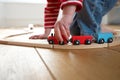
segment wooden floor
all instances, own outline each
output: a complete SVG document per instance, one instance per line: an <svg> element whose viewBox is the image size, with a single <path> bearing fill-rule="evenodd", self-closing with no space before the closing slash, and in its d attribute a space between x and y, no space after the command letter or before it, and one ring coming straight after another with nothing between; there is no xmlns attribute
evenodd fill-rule
<svg viewBox="0 0 120 80"><path fill-rule="evenodd" d="M70 50L48 49L36 48L24 47L14 46L4 45L0 45L0 80L120 80L120 46L109 48L95 49L77 50Z"/></svg>
<svg viewBox="0 0 120 80"><path fill-rule="evenodd" d="M0 44L0 80L120 80L120 46L113 47L109 48L91 49L77 50L69 50L51 49L47 49L30 47L14 46L8 45L4 45Z"/></svg>

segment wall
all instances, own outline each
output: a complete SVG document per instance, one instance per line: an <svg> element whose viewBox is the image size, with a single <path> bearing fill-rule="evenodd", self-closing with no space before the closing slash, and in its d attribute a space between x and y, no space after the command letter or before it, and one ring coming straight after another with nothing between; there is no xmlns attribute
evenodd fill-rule
<svg viewBox="0 0 120 80"><path fill-rule="evenodd" d="M30 3L5 3L4 5L5 9L6 17L5 15L6 23L7 25L5 26L26 26L31 23L36 24L43 24L43 20L44 16L43 18L44 14L43 15L44 11L45 4Z"/></svg>
<svg viewBox="0 0 120 80"><path fill-rule="evenodd" d="M13 2L26 3L44 3L45 5L46 1L47 0L0 0L0 2L5 2L3 3L11 2L9 3Z"/></svg>
<svg viewBox="0 0 120 80"><path fill-rule="evenodd" d="M3 23L5 22L4 19L5 15L4 14L4 4L2 3L0 3L0 26L6 25Z"/></svg>
<svg viewBox="0 0 120 80"><path fill-rule="evenodd" d="M14 2L10 2L10 0L5 1L7 0L2 1L0 0L0 27L10 27L14 26L12 27L27 26L27 25L32 23L35 24L42 24L43 26L44 22L44 18L43 20L44 16L44 7L46 6L44 0L42 3L34 2L35 3L31 2L17 2L18 1Z"/></svg>

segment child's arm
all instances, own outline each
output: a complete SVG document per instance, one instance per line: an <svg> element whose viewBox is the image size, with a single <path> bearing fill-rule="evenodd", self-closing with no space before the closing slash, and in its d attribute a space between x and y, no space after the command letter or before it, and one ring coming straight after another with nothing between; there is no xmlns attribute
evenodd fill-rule
<svg viewBox="0 0 120 80"><path fill-rule="evenodd" d="M82 0L69 0L67 1L62 3L61 6L61 7L63 10L62 18L58 21L56 23L54 26L55 36L59 41L63 41L62 35L63 36L68 40L70 35L69 27L71 24L73 20L74 15L76 11L81 9L82 7Z"/></svg>

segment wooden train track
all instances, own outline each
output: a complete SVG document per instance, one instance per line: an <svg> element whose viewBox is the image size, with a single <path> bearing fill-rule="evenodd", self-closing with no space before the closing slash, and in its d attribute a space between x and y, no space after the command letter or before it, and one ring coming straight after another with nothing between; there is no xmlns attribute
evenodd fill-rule
<svg viewBox="0 0 120 80"><path fill-rule="evenodd" d="M90 45L82 45L84 44L80 45L74 45L70 44L64 45L52 45L48 44L47 40L46 39L42 40L31 40L30 41L29 36L31 36L31 34L28 34L32 32L28 32L16 34L12 34L12 36L10 35L6 36L8 37L4 36L6 37L0 39L0 44L13 45L19 46L32 47L42 48L57 49L85 49L98 48L102 48L107 47L108 48L114 46L120 45L120 32L118 29L117 33L118 31L118 35L116 35L112 43L107 43L101 44L93 43Z"/></svg>

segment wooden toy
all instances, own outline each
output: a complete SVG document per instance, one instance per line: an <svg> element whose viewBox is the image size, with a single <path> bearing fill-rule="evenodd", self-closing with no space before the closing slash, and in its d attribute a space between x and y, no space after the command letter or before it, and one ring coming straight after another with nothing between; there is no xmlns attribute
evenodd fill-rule
<svg viewBox="0 0 120 80"><path fill-rule="evenodd" d="M47 40L49 44L58 44L63 45L68 43L68 39L67 41L64 36L62 36L64 41L62 42L58 41L53 34L52 32L51 36L49 36Z"/></svg>
<svg viewBox="0 0 120 80"><path fill-rule="evenodd" d="M112 43L113 41L113 36L114 38L113 33L109 32L105 32L103 33L98 33L97 35L96 42L100 44L107 43Z"/></svg>
<svg viewBox="0 0 120 80"><path fill-rule="evenodd" d="M92 42L93 37L91 36L72 36L71 40L70 40L73 45L86 44L91 44Z"/></svg>

